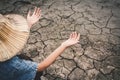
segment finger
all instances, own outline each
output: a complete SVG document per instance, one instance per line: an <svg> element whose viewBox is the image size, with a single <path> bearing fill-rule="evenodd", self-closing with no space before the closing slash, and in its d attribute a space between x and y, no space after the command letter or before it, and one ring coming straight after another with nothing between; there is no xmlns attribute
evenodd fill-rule
<svg viewBox="0 0 120 80"><path fill-rule="evenodd" d="M38 8L36 7L35 15L37 15Z"/></svg>
<svg viewBox="0 0 120 80"><path fill-rule="evenodd" d="M41 8L39 11L39 17L41 17Z"/></svg>
<svg viewBox="0 0 120 80"><path fill-rule="evenodd" d="M74 37L76 40L77 36L77 32L74 32Z"/></svg>
<svg viewBox="0 0 120 80"><path fill-rule="evenodd" d="M37 8L37 10L36 14L38 15L40 12L40 8Z"/></svg>
<svg viewBox="0 0 120 80"><path fill-rule="evenodd" d="M72 34L73 36L72 32L69 37L71 40L72 38Z"/></svg>
<svg viewBox="0 0 120 80"><path fill-rule="evenodd" d="M41 9L39 7L37 14L38 17L41 17Z"/></svg>
<svg viewBox="0 0 120 80"><path fill-rule="evenodd" d="M36 14L38 16L40 9L41 8L37 8L35 16Z"/></svg>
<svg viewBox="0 0 120 80"><path fill-rule="evenodd" d="M37 10L37 7L35 7L34 10L33 15L35 15Z"/></svg>
<svg viewBox="0 0 120 80"><path fill-rule="evenodd" d="M78 33L74 32L73 33L73 37L75 40L77 35L76 34Z"/></svg>
<svg viewBox="0 0 120 80"><path fill-rule="evenodd" d="M77 36L77 40L79 41L80 37L80 32Z"/></svg>
<svg viewBox="0 0 120 80"><path fill-rule="evenodd" d="M72 32L71 38L74 39L74 32Z"/></svg>

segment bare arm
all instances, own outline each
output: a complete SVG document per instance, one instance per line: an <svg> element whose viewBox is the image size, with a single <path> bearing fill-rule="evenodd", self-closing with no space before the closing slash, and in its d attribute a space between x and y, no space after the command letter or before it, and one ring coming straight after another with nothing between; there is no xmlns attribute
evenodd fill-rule
<svg viewBox="0 0 120 80"><path fill-rule="evenodd" d="M69 38L69 39L64 42L54 51L52 51L54 52L50 54L45 60L38 64L38 71L42 71L51 65L62 52L68 47L77 43L78 41L79 43L80 34L78 34L75 32L73 32L73 34L72 32Z"/></svg>
<svg viewBox="0 0 120 80"><path fill-rule="evenodd" d="M73 32L73 34L72 32L69 38L69 39L64 42L54 51L48 56L45 60L38 64L38 71L42 71L51 65L62 52L68 47L77 43L80 37L80 34L78 34L75 32ZM28 12L27 19L28 24L31 29L32 25L36 23L40 18L41 14L40 15L41 11L40 8L35 7L33 14L31 16L31 11Z"/></svg>

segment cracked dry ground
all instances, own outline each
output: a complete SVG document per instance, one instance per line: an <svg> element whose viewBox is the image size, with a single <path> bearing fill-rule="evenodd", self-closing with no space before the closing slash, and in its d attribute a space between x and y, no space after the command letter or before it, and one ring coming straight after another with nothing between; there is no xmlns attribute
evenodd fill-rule
<svg viewBox="0 0 120 80"><path fill-rule="evenodd" d="M26 15L29 8L33 10L33 6L37 6L41 7L42 11L42 16L40 20L31 30L30 37L25 47L22 52L33 58L35 61L40 62L46 57L54 50L60 45L60 43L67 39L70 33L74 31L81 33L81 36L80 43L67 49L54 63L53 65L52 65L45 71L43 77L42 75L42 80L120 80L120 0L1 0L0 5L0 12L4 14L9 13L16 13L24 15Z"/></svg>

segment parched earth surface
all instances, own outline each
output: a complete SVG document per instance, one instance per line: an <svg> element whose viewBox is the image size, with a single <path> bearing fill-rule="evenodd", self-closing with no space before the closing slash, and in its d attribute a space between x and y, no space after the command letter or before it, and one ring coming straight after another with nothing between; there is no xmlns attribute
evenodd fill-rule
<svg viewBox="0 0 120 80"><path fill-rule="evenodd" d="M80 32L81 36L80 43L67 49L51 66L44 71L44 75L42 76L42 80L120 80L120 0L0 0L0 11L2 14L15 13L23 15L26 17L27 12L29 9L33 10L35 6L36 6L40 7L42 11L42 15L41 18L37 24L32 27L31 31L30 36L27 43L22 51L22 53L26 54L32 58L37 62L41 62L45 58L59 46L62 42L68 38L70 33L74 31Z"/></svg>

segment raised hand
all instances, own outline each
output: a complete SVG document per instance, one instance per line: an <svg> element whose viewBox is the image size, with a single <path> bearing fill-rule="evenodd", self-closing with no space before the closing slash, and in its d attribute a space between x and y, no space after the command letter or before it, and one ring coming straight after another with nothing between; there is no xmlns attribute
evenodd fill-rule
<svg viewBox="0 0 120 80"><path fill-rule="evenodd" d="M41 12L40 8L35 7L33 14L31 16L31 11L28 12L27 16L27 20L29 27L30 27L38 21L39 21L39 20L41 16Z"/></svg>
<svg viewBox="0 0 120 80"><path fill-rule="evenodd" d="M62 44L64 47L68 47L75 44L79 42L80 34L75 33L77 32L72 32L70 35L69 39L62 43Z"/></svg>

